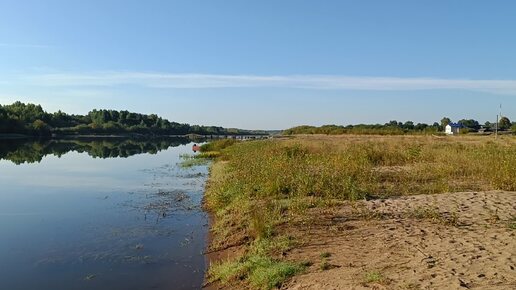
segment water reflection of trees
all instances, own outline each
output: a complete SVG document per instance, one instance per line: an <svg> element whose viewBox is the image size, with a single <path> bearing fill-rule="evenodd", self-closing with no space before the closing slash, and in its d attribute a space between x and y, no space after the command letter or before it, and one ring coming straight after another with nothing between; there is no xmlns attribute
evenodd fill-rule
<svg viewBox="0 0 516 290"><path fill-rule="evenodd" d="M146 153L154 154L172 147L188 144L191 140L184 138L175 138L153 139L138 140L132 139L120 139L85 139L63 140L43 140L35 141L13 140L1 140L0 145L0 160L8 160L16 164L31 163L40 162L46 155L61 156L71 151L82 153L86 153L94 158L126 158L134 155Z"/></svg>

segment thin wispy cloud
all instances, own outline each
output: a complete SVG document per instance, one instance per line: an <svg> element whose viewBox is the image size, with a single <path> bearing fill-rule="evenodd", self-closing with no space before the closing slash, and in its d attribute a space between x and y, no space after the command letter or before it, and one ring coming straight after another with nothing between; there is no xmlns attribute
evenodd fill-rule
<svg viewBox="0 0 516 290"><path fill-rule="evenodd" d="M516 94L516 80L462 79L428 78L373 77L364 77L329 75L287 75L283 76L275 75L270 76L252 75L194 74L173 74L161 73L105 71L90 73L58 73L42 74L22 77L25 83L31 85L65 87L105 87L131 85L150 88L200 89L209 88L286 88L328 90L365 90L382 91L437 90L460 90L479 91L502 94Z"/></svg>

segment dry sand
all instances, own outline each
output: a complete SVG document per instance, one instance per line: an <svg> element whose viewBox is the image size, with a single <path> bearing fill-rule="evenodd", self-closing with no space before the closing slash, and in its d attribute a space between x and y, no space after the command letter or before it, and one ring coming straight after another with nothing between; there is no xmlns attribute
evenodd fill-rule
<svg viewBox="0 0 516 290"><path fill-rule="evenodd" d="M516 230L509 227L516 216L516 192L472 192L431 195L424 195L360 202L358 206L345 205L332 212L313 212L315 223L305 227L297 234L306 242L288 254L289 259L310 261L314 263L305 273L292 279L282 289L474 289L516 289ZM367 213L371 218L356 218L356 212ZM322 259L321 252L328 252L330 257ZM324 271L321 266L325 260L327 264Z"/></svg>

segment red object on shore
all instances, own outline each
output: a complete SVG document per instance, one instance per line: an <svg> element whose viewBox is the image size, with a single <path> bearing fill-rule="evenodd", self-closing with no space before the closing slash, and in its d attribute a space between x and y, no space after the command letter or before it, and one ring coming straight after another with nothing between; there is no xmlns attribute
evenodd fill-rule
<svg viewBox="0 0 516 290"><path fill-rule="evenodd" d="M196 144L195 143L192 147L193 152L197 152L200 151L201 147Z"/></svg>

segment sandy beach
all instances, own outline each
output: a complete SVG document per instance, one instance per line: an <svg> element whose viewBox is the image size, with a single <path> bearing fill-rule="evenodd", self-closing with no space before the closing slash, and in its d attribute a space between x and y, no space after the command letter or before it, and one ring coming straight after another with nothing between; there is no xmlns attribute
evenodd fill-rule
<svg viewBox="0 0 516 290"><path fill-rule="evenodd" d="M321 264L315 263L302 275L296 277L282 289L516 289L516 231L514 227L514 216L516 212L516 192L492 192L472 192L431 195L422 195L361 202L357 205L344 206L335 211L325 213L315 209L312 214L319 216L319 223L297 234L304 237L304 246L294 249L290 255L289 259L319 261L327 264L326 269L321 269ZM350 218L358 212L371 217L367 219ZM326 253L327 258L320 258L321 251Z"/></svg>

